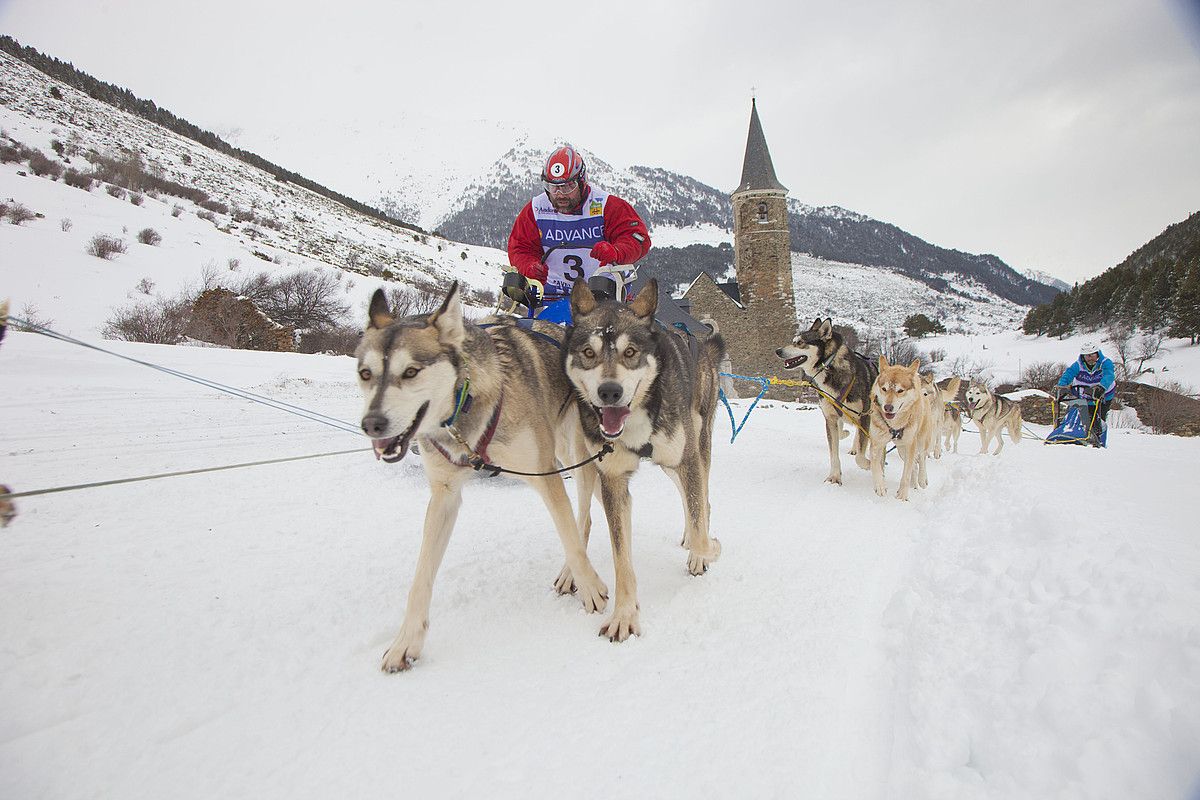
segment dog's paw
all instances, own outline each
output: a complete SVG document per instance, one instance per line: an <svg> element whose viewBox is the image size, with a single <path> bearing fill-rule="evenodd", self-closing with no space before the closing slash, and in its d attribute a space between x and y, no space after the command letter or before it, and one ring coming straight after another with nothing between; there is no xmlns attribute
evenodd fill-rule
<svg viewBox="0 0 1200 800"><path fill-rule="evenodd" d="M886 485L880 484L875 486L875 492L878 496L882 497L886 497L887 495Z"/></svg>
<svg viewBox="0 0 1200 800"><path fill-rule="evenodd" d="M690 551L688 558L688 573L695 576L704 574L712 563L720 557L721 547L719 540L711 537L706 549L699 551Z"/></svg>
<svg viewBox="0 0 1200 800"><path fill-rule="evenodd" d="M590 579L576 580L569 566L564 566L555 582L555 589L560 595L571 594L576 594L583 606L584 610L590 613L603 611L607 605L608 595L608 588L600 577L593 570L593 575Z"/></svg>
<svg viewBox="0 0 1200 800"><path fill-rule="evenodd" d="M901 487L897 492L895 496L898 499L904 501L908 501L908 491L907 487Z"/></svg>
<svg viewBox="0 0 1200 800"><path fill-rule="evenodd" d="M419 659L423 647L424 635L424 629L415 634L410 634L407 629L403 628L383 657L382 670L388 673L406 671L412 667L414 662Z"/></svg>
<svg viewBox="0 0 1200 800"><path fill-rule="evenodd" d="M573 594L577 589L572 572L569 566L564 565L554 582L555 591L560 595Z"/></svg>
<svg viewBox="0 0 1200 800"><path fill-rule="evenodd" d="M610 618L600 630L598 635L607 637L611 642L623 642L631 635L640 636L639 612L635 605L632 609L616 610Z"/></svg>
<svg viewBox="0 0 1200 800"><path fill-rule="evenodd" d="M830 473L825 480L826 483L830 483L836 485L842 485L842 477L840 472L836 473Z"/></svg>

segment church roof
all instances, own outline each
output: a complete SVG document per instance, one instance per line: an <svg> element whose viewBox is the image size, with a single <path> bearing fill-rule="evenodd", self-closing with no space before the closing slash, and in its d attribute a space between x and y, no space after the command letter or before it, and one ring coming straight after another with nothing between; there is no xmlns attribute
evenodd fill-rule
<svg viewBox="0 0 1200 800"><path fill-rule="evenodd" d="M773 190L786 192L787 188L780 183L776 177L773 165L756 108L756 101L752 99L752 107L741 181L734 193L756 190Z"/></svg>

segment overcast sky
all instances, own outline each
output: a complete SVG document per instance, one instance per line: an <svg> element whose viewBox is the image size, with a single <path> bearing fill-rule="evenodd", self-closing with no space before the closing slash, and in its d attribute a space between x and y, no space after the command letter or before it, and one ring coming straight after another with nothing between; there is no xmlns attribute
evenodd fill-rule
<svg viewBox="0 0 1200 800"><path fill-rule="evenodd" d="M212 130L278 128L321 109L384 128L404 109L447 119L486 119L559 134L619 166L643 164L675 170L727 191L738 184L753 86L778 176L794 198L813 205L835 204L892 223L937 245L999 256L1018 269L1039 268L1071 282L1097 274L1200 205L1200 0L948 0L921 2L700 1L509 4L494 2L293 2L136 0L0 0L0 31Z"/></svg>

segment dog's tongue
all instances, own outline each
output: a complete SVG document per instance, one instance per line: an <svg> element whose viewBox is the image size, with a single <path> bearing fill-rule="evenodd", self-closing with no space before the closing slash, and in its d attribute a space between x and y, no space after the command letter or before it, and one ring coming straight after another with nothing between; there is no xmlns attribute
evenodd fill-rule
<svg viewBox="0 0 1200 800"><path fill-rule="evenodd" d="M372 442L377 460L382 460L388 463L393 463L404 458L407 452L409 437L404 435L385 439L373 439Z"/></svg>
<svg viewBox="0 0 1200 800"><path fill-rule="evenodd" d="M616 407L606 406L601 408L601 424L603 429L606 434L614 436L618 434L622 431L625 419L630 415L630 409L628 406L624 407Z"/></svg>

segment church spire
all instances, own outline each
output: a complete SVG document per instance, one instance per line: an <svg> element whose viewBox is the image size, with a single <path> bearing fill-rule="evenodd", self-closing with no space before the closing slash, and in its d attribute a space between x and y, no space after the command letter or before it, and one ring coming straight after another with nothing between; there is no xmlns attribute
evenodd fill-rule
<svg viewBox="0 0 1200 800"><path fill-rule="evenodd" d="M782 185L776 177L770 155L760 121L757 113L756 100L752 98L752 107L741 181L734 194L745 191L779 191L786 192L787 188Z"/></svg>

